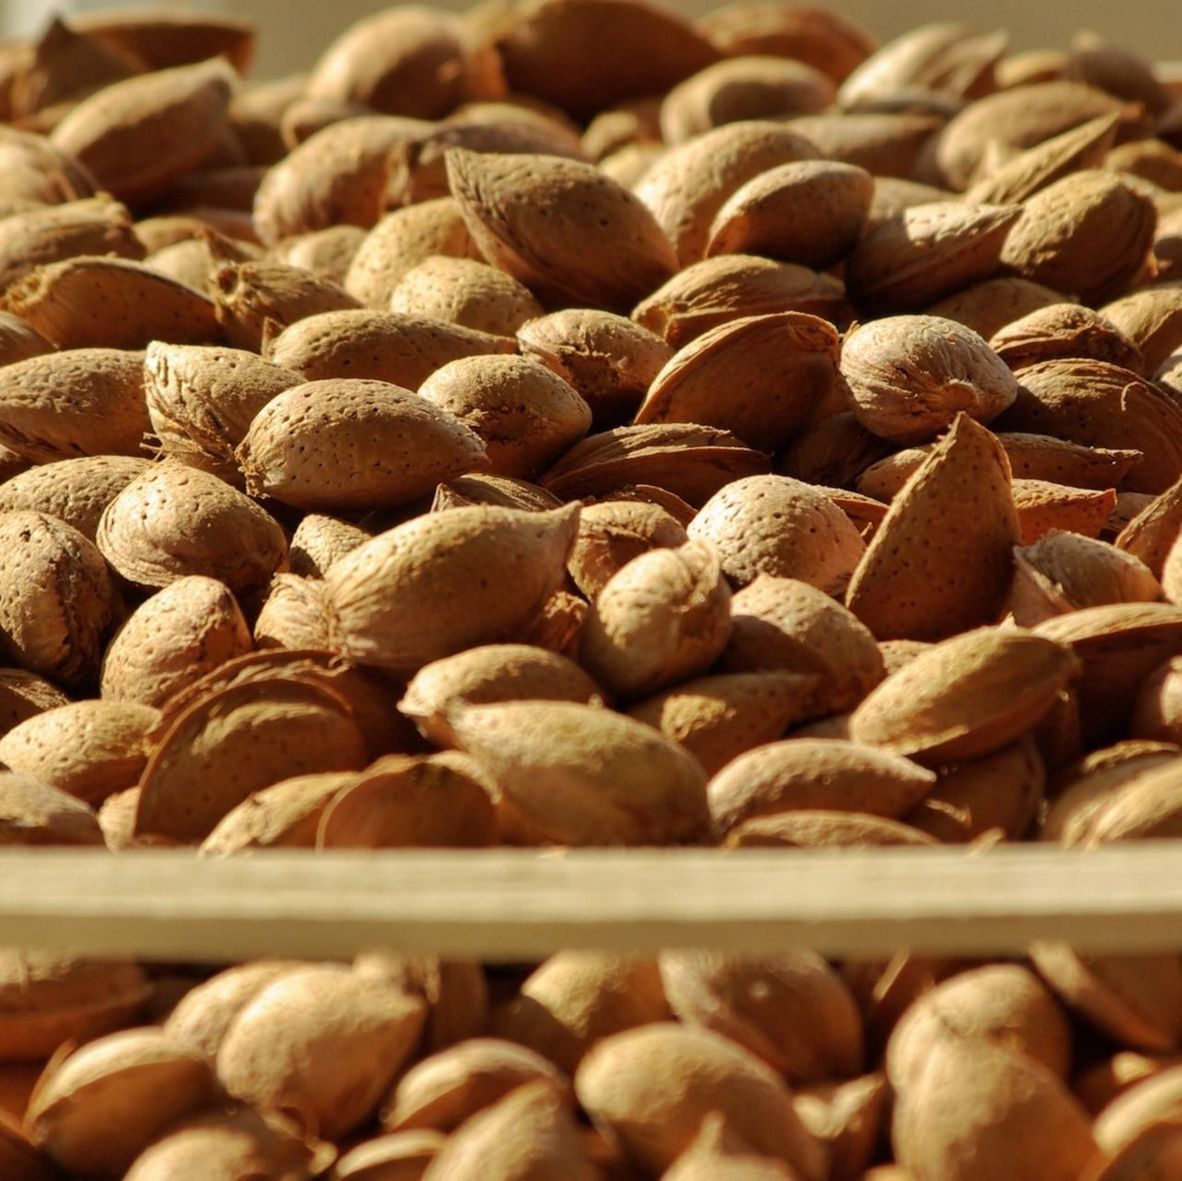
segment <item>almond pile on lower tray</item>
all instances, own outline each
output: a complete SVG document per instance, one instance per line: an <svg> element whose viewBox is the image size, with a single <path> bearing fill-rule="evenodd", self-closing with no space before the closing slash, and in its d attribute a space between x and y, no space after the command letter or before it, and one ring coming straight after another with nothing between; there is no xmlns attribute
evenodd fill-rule
<svg viewBox="0 0 1182 1181"><path fill-rule="evenodd" d="M270 847L716 846L790 849L1040 840L1078 847L1182 834L1182 89L1177 78L1091 33L1060 50L1012 49L1003 33L929 24L883 44L839 14L766 0L733 2L694 21L648 0L524 0L456 14L411 6L383 10L345 31L304 74L247 82L255 32L246 21L163 9L87 13L0 48L0 843L187 848L212 856ZM522 971L387 956L348 965L249 963L204 980L39 953L9 953L0 968L0 1103L21 1122L0 1127L2 1177L548 1181L1149 1181L1182 1176L1182 958L1085 956L1048 944L1017 964L898 957L888 965L672 952L650 960L567 953Z"/></svg>

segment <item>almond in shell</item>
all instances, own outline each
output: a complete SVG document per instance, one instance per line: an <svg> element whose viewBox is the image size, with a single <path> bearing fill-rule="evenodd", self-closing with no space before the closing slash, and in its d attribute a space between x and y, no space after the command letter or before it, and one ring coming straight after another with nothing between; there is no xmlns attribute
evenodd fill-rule
<svg viewBox="0 0 1182 1181"><path fill-rule="evenodd" d="M479 437L445 409L396 385L373 381L338 379L310 382L288 388L268 402L255 417L235 453L250 493L308 510L357 510L397 505L428 493L439 482L484 464L484 448Z"/></svg>
<svg viewBox="0 0 1182 1181"><path fill-rule="evenodd" d="M1154 375L1175 352L1182 350L1182 287L1148 287L1103 306L1101 314L1131 340L1143 358L1143 372Z"/></svg>
<svg viewBox="0 0 1182 1181"><path fill-rule="evenodd" d="M1012 275L1000 275L976 282L956 293L938 301L926 309L927 314L953 319L976 331L988 340L1006 325L1027 314L1043 308L1071 301L1071 296L1056 291L1045 285Z"/></svg>
<svg viewBox="0 0 1182 1181"><path fill-rule="evenodd" d="M389 307L392 312L425 315L497 335L513 336L525 322L542 314L542 309L527 288L503 272L474 260L432 256L405 273L391 293Z"/></svg>
<svg viewBox="0 0 1182 1181"><path fill-rule="evenodd" d="M35 511L56 517L91 539L95 537L98 522L105 507L125 486L148 470L150 461L131 456L112 455L95 455L41 464L0 484L0 511Z"/></svg>
<svg viewBox="0 0 1182 1181"><path fill-rule="evenodd" d="M32 327L18 317L8 312L0 312L0 365L7 365L48 353L53 351L54 346Z"/></svg>
<svg viewBox="0 0 1182 1181"><path fill-rule="evenodd" d="M568 561L568 570L574 583L588 599L593 599L616 573L631 560L654 548L676 548L688 540L685 530L676 518L660 505L637 500L608 499L585 507L581 510L578 533Z"/></svg>
<svg viewBox="0 0 1182 1181"><path fill-rule="evenodd" d="M50 682L34 674L18 669L0 669L0 733L6 733L15 726L31 717L48 709L67 704L69 700L65 694Z"/></svg>
<svg viewBox="0 0 1182 1181"><path fill-rule="evenodd" d="M1097 537L1115 508L1116 494L1114 489L1100 490L1076 489L1044 481L1015 479L1012 484L1012 494L1018 518L1020 539L1023 545L1029 545L1053 531L1069 531L1088 537Z"/></svg>
<svg viewBox="0 0 1182 1181"><path fill-rule="evenodd" d="M325 592L322 581L280 572L273 576L265 599L256 616L253 630L254 646L260 650L278 648L287 649L325 649L331 644Z"/></svg>
<svg viewBox="0 0 1182 1181"><path fill-rule="evenodd" d="M306 513L291 536L290 559L292 573L307 578L321 578L336 559L356 548L371 537L372 533L346 520L322 514Z"/></svg>
<svg viewBox="0 0 1182 1181"><path fill-rule="evenodd" d="M104 833L90 805L61 790L32 777L5 771L0 773L0 805L4 809L0 818L0 846L88 846L101 848L105 846Z"/></svg>
<svg viewBox="0 0 1182 1181"><path fill-rule="evenodd" d="M287 542L279 523L245 495L209 473L173 463L160 465L132 481L108 504L96 529L99 548L115 570L132 582L143 587L165 587L186 575L201 574L221 580L235 593L264 585L286 562Z"/></svg>
<svg viewBox="0 0 1182 1181"><path fill-rule="evenodd" d="M940 127L942 117L923 112L831 112L797 117L787 122L788 129L812 142L823 157L862 168L876 176L911 177L928 143Z"/></svg>
<svg viewBox="0 0 1182 1181"><path fill-rule="evenodd" d="M1117 327L1113 319L1087 308L1072 304L1054 304L1018 318L998 331L990 340L991 347L1011 369L1018 370L1042 361L1064 358L1088 358L1112 363L1137 372L1143 371L1144 358L1136 344Z"/></svg>

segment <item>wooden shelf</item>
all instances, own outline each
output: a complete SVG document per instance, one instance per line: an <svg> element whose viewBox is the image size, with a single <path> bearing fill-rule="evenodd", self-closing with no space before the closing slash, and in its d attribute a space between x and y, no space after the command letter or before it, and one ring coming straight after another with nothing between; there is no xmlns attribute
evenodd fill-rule
<svg viewBox="0 0 1182 1181"><path fill-rule="evenodd" d="M319 853L296 851L261 852L226 860L198 859L189 851L159 850L112 855L92 850L0 850L0 944L66 948L85 953L217 962L269 955L339 958L376 947L496 960L534 959L570 947L640 950L693 945L757 952L800 945L837 957L878 957L906 947L924 951L990 955L1019 953L1036 940L1064 940L1081 949L1116 952L1182 950L1182 842L1114 846L1084 853L1034 844L983 851L888 849L835 852L674 850Z"/></svg>

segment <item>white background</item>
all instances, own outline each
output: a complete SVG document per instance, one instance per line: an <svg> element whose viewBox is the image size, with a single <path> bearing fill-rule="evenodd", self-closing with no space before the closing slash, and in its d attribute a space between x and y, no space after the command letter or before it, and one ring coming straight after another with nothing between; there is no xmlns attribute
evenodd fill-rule
<svg viewBox="0 0 1182 1181"><path fill-rule="evenodd" d="M956 19L980 31L1002 28L1011 30L1015 49L1064 46L1075 29L1089 28L1157 61L1182 61L1182 0L993 0L975 4L960 0L909 0L905 3L884 3L873 0L846 0L833 6L883 39L925 21ZM256 18L261 28L260 47L255 76L266 77L307 68L326 43L349 22L386 6L372 0L208 0L191 5ZM42 26L52 13L109 6L112 0L0 0L0 27L5 35L26 33ZM709 0L669 4L687 14L701 13L716 5ZM453 10L469 6L460 0L439 5ZM826 0L798 0L802 3L824 4ZM129 0L116 0L123 7Z"/></svg>

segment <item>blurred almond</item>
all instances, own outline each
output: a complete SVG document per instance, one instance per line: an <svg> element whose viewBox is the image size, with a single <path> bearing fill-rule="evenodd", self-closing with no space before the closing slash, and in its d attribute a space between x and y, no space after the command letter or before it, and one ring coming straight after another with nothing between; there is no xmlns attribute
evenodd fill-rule
<svg viewBox="0 0 1182 1181"><path fill-rule="evenodd" d="M1017 370L1044 361L1069 358L1086 358L1112 363L1139 372L1143 364L1142 352L1133 341L1116 327L1115 321L1090 309L1071 304L1054 304L1019 317L999 330L990 340L990 346L1011 369Z"/></svg>

